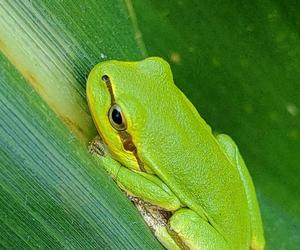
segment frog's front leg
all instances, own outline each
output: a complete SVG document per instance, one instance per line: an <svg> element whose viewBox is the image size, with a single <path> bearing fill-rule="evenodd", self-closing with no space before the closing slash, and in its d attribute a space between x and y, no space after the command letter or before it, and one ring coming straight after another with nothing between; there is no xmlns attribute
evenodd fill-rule
<svg viewBox="0 0 300 250"><path fill-rule="evenodd" d="M228 157L236 168L240 175L240 177L243 183L247 198L251 225L251 249L258 250L264 249L265 242L264 238L263 229L260 213L255 190L252 180L244 161L235 142L234 142L232 138L225 134L218 134L216 138Z"/></svg>
<svg viewBox="0 0 300 250"><path fill-rule="evenodd" d="M110 161L109 164L105 164L106 169L117 183L120 188L124 190L127 194L138 198L148 202L153 205L155 205L168 211L174 211L178 209L183 206L173 192L158 178L154 175L129 169L123 166L119 163L109 158L103 160Z"/></svg>
<svg viewBox="0 0 300 250"><path fill-rule="evenodd" d="M98 135L89 145L89 151L93 154L97 156L106 170L123 190L128 194L141 199L168 211L174 211L178 209L183 206L173 192L158 178L154 175L138 171L131 170L125 167L115 160L110 157L106 146L101 139Z"/></svg>

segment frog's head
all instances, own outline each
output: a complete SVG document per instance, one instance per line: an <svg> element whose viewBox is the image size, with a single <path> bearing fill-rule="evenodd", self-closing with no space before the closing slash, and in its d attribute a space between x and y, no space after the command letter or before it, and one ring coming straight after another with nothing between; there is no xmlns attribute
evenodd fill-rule
<svg viewBox="0 0 300 250"><path fill-rule="evenodd" d="M174 88L171 70L169 64L161 58L152 57L141 61L135 62L108 61L97 64L90 73L87 83L87 97L90 110L98 131L103 140L107 145L112 155L124 165L130 168L150 172L149 167L145 165L139 156L139 149L142 142L141 135L150 126L153 119L151 119L161 107L161 100L165 99L167 93L174 93L167 88Z"/></svg>

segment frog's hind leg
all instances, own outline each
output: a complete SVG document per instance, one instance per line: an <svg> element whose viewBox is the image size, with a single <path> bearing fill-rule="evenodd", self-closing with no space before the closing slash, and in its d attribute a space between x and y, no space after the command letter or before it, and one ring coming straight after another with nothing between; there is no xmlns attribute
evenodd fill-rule
<svg viewBox="0 0 300 250"><path fill-rule="evenodd" d="M207 220L199 216L197 213L190 209L186 208L181 208L173 214L169 220L168 225L155 234L167 249L199 249L203 250L220 249L225 250L229 249L228 245L224 238L211 226Z"/></svg>
<svg viewBox="0 0 300 250"><path fill-rule="evenodd" d="M265 242L264 238L263 229L260 212L257 200L256 195L255 189L250 175L242 157L236 144L232 139L232 138L225 134L218 134L216 138L230 160L237 169L240 175L240 177L244 185L245 190L247 198L250 215L251 229L251 249L258 250L264 249Z"/></svg>

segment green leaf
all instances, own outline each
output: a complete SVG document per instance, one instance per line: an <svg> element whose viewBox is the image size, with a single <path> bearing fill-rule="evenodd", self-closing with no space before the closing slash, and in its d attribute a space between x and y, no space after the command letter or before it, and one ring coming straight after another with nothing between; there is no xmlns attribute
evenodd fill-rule
<svg viewBox="0 0 300 250"><path fill-rule="evenodd" d="M70 1L1 1L0 6L0 35L1 39L0 76L0 191L1 202L0 243L1 248L18 249L43 248L112 249L160 249L161 247L134 207L105 172L99 162L87 152L87 143L97 133L89 114L85 98L85 79L92 66L100 60L110 58L129 59L133 60L141 58L144 52L135 37L135 28L129 15L127 7L123 1L87 1L81 6Z"/></svg>
<svg viewBox="0 0 300 250"><path fill-rule="evenodd" d="M246 161L256 187L263 217L267 249L298 249L300 244L300 115L300 41L299 32L300 18L299 14L300 4L296 1L252 1L246 3L242 1L195 1L187 0L175 2L157 0L153 1L134 1L137 18L149 55L159 55L172 62L172 68L176 84L186 93L205 119L215 131L227 133L235 139Z"/></svg>

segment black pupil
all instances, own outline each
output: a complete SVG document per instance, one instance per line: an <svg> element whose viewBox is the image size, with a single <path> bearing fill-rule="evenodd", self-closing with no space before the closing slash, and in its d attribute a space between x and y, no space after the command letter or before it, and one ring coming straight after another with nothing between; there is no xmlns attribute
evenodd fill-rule
<svg viewBox="0 0 300 250"><path fill-rule="evenodd" d="M121 125L122 123L122 117L120 112L116 109L115 108L112 112L112 119L116 124Z"/></svg>

